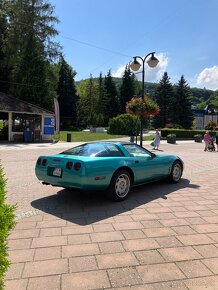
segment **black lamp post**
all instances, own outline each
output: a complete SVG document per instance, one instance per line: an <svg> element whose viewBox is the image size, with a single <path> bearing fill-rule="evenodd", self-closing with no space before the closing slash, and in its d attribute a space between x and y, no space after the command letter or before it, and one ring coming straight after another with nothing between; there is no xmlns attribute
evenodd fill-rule
<svg viewBox="0 0 218 290"><path fill-rule="evenodd" d="M147 57L151 56L147 61L148 66L152 68L156 67L159 61L154 55L155 53L156 52L152 52L148 54L143 58L141 56L137 56L133 57L134 61L130 64L130 68L134 71L138 71L141 66L141 64L136 60L139 59L142 61L142 92L141 97L144 98L144 76L145 70L144 72L145 65L145 61L147 58ZM141 115L140 117L140 145L142 148L143 134L143 120Z"/></svg>

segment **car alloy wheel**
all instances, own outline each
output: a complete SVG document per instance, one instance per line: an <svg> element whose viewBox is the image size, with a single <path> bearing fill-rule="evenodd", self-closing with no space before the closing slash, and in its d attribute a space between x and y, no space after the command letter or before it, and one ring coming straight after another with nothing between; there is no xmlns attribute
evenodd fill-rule
<svg viewBox="0 0 218 290"><path fill-rule="evenodd" d="M115 185L115 191L116 195L120 198L124 198L128 193L129 192L131 183L130 178L128 174L122 173L124 174L119 175L116 180Z"/></svg>
<svg viewBox="0 0 218 290"><path fill-rule="evenodd" d="M127 198L128 195L130 191L132 183L132 180L130 174L127 170L123 169L119 169L114 173L109 186L105 193L108 198L115 201L121 201Z"/></svg>
<svg viewBox="0 0 218 290"><path fill-rule="evenodd" d="M176 183L179 182L180 178L181 180L182 170L182 166L180 162L179 161L175 161L172 167L171 173L170 175L170 179L172 183Z"/></svg>

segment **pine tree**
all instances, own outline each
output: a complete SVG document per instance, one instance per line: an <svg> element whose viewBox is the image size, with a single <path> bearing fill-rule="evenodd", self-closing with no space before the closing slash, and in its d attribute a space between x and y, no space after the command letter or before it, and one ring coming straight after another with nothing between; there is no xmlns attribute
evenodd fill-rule
<svg viewBox="0 0 218 290"><path fill-rule="evenodd" d="M104 98L104 81L102 75L102 73L100 73L99 77L95 83L95 104L93 113L94 115L93 121L95 121L95 126L103 126L104 124L104 114L102 101Z"/></svg>
<svg viewBox="0 0 218 290"><path fill-rule="evenodd" d="M14 91L16 92L16 96L23 100L27 101L33 104L46 108L50 107L47 102L47 98L48 94L46 82L46 68L44 60L43 49L40 42L39 43L33 34L27 42L22 57L20 61L19 69L17 72L17 81L18 85L14 85Z"/></svg>
<svg viewBox="0 0 218 290"><path fill-rule="evenodd" d="M96 117L97 111L96 113L97 102L96 89L97 85L94 83L91 73L90 76L87 88L87 106L87 120L88 124L90 127L94 126L95 128L96 124Z"/></svg>
<svg viewBox="0 0 218 290"><path fill-rule="evenodd" d="M157 90L156 89L155 99L160 108L160 112L159 113L154 119L154 124L156 128L164 128L167 123L171 123L172 121L173 100L174 97L173 92L173 87L168 76L167 72L165 72L162 78L159 83Z"/></svg>
<svg viewBox="0 0 218 290"><path fill-rule="evenodd" d="M134 74L131 73L130 69L126 67L122 78L122 84L120 88L120 112L121 114L126 112L125 107L126 107L126 103L131 100L134 96L136 92L136 83Z"/></svg>
<svg viewBox="0 0 218 290"><path fill-rule="evenodd" d="M97 93L98 99L97 103L98 101L97 108L98 112L103 115L104 113L103 103L105 91L104 90L104 80L102 76L102 73L100 73L97 83Z"/></svg>
<svg viewBox="0 0 218 290"><path fill-rule="evenodd" d="M10 1L2 0L7 3L5 5L5 10L7 14L8 20L8 31L7 38L5 42L5 45L10 56L12 62L14 63L17 58L19 62L19 56L22 55L23 48L25 47L25 42L29 40L29 35L34 35L43 44L45 55L45 57L49 59L56 56L58 52L59 46L56 42L52 41L52 37L58 34L57 30L54 28L54 24L58 23L58 19L54 15L54 7L50 4L48 0L22 0Z"/></svg>
<svg viewBox="0 0 218 290"><path fill-rule="evenodd" d="M60 110L60 119L61 127L64 128L68 128L74 126L76 126L77 122L77 104L78 98L76 94L76 90L74 81L74 77L76 73L66 62L62 56L60 63L59 80L57 92Z"/></svg>
<svg viewBox="0 0 218 290"><path fill-rule="evenodd" d="M10 1L2 0L7 4L5 9L8 21L7 34L3 45L7 60L8 65L14 69L10 77L11 87L10 85L10 90L15 96L45 108L50 109L52 108L52 101L54 90L49 91L50 85L48 87L48 82L51 82L48 77L49 65L49 61L57 55L58 51L57 47L58 45L52 41L52 37L58 34L53 25L58 22L57 18L53 15L54 9L47 0L22 0Z"/></svg>
<svg viewBox="0 0 218 290"><path fill-rule="evenodd" d="M6 36L7 29L7 25L6 14L3 8L4 8L3 2L4 1L0 0L0 92L5 92L6 94L9 90L9 79L10 71L6 63L6 55L3 48L4 40Z"/></svg>
<svg viewBox="0 0 218 290"><path fill-rule="evenodd" d="M191 92L186 80L185 79L183 75L182 74L181 78L178 83L175 87L175 96L173 114L173 123L178 124L185 128L185 129L189 129L192 127L193 117L193 112L191 108Z"/></svg>
<svg viewBox="0 0 218 290"><path fill-rule="evenodd" d="M111 74L111 72L110 69L107 75L104 80L104 92L105 90L104 98L102 101L103 106L104 116L105 125L107 125L109 121L110 118L117 116L117 115L119 111L119 103L117 95L117 91L116 86L113 80Z"/></svg>

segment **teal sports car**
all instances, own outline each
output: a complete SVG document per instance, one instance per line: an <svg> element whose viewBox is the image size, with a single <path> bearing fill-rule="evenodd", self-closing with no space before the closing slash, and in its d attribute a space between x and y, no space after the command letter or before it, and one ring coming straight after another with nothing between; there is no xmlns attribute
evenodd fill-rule
<svg viewBox="0 0 218 290"><path fill-rule="evenodd" d="M75 147L58 154L47 156L40 156L36 162L35 171L37 177L43 184L55 186L59 186L65 188L74 188L84 190L103 190L109 198L119 201L124 200L128 195L132 187L150 182L157 181L166 178L172 183L176 183L180 181L182 174L184 165L182 160L177 155L155 154L144 148L134 143L126 142L109 142L98 142L86 143Z"/></svg>

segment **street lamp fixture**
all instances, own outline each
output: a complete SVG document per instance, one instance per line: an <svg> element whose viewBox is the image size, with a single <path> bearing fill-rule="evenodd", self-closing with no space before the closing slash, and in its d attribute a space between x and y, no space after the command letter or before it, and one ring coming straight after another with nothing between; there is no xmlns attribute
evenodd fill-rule
<svg viewBox="0 0 218 290"><path fill-rule="evenodd" d="M144 72L145 66L145 61L150 55L150 57L147 61L148 66L152 68L156 67L159 61L155 56L154 57L155 52L150 52L152 53L148 53L143 59L141 56L137 56L133 57L133 61L130 65L130 67L133 71L137 71L140 69L141 65L137 60L138 59L140 59L142 63L142 92L141 97L144 98L144 76L145 70ZM143 134L143 119L141 115L140 117L140 145L142 148Z"/></svg>

